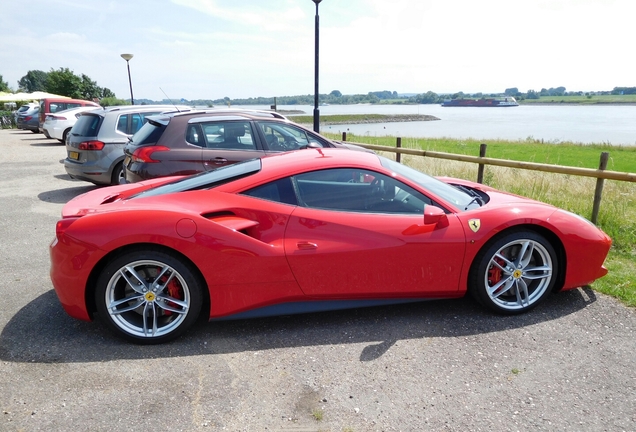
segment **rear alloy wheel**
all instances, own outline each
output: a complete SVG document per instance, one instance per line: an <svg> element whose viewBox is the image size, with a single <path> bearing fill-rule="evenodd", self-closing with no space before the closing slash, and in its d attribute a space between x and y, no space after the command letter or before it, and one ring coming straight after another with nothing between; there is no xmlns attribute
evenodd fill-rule
<svg viewBox="0 0 636 432"><path fill-rule="evenodd" d="M111 184L114 185L125 184L125 178L123 168L123 163L121 162L114 167L111 179Z"/></svg>
<svg viewBox="0 0 636 432"><path fill-rule="evenodd" d="M200 280L186 263L172 255L157 251L137 252L127 253L108 264L99 276L96 294L96 304L100 317L110 329L125 339L142 344L153 344L166 342L179 336L195 322L200 312L203 300Z"/></svg>
<svg viewBox="0 0 636 432"><path fill-rule="evenodd" d="M69 128L63 132L62 138L63 139L59 140L62 144L64 144L66 143L66 139L71 129Z"/></svg>
<svg viewBox="0 0 636 432"><path fill-rule="evenodd" d="M482 304L499 313L508 314L516 314L525 312L533 308L551 292L557 279L558 269L557 256L553 247L542 235L529 231L520 231L511 233L499 239L478 254L472 267L469 282L472 293Z"/></svg>

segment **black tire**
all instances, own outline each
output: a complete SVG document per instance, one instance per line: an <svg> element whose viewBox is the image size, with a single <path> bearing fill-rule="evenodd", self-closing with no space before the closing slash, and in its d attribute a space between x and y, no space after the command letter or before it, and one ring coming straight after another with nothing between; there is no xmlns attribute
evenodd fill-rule
<svg viewBox="0 0 636 432"><path fill-rule="evenodd" d="M155 250L128 252L110 262L102 271L98 278L95 296L96 308L100 318L115 334L131 342L142 344L159 344L177 338L195 323L200 313L204 299L203 294L203 283L191 264L172 254Z"/></svg>
<svg viewBox="0 0 636 432"><path fill-rule="evenodd" d="M61 140L60 141L64 144L66 143L66 139L69 132L70 132L71 128L69 128L63 132L63 135Z"/></svg>
<svg viewBox="0 0 636 432"><path fill-rule="evenodd" d="M501 237L492 242L479 252L472 264L468 282L471 294L484 306L498 313L510 315L524 313L535 307L550 294L558 278L559 265L556 252L550 242L539 234L532 231L515 231Z"/></svg>
<svg viewBox="0 0 636 432"><path fill-rule="evenodd" d="M118 185L124 183L123 162L119 162L114 168L112 174L111 181L111 185Z"/></svg>

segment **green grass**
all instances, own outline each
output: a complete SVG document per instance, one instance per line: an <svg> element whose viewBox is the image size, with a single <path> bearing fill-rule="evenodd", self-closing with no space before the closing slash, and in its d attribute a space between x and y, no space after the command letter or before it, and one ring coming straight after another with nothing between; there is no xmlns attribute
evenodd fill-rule
<svg viewBox="0 0 636 432"><path fill-rule="evenodd" d="M618 298L633 308L636 303L636 183L605 180L598 221L598 226L612 238L613 245L606 263L609 270L608 275L593 283L593 289ZM496 188L546 202L573 212L589 219L592 211L596 179L583 177L493 166L485 166L484 183ZM636 166L636 148L611 146L607 145L545 144L530 142L488 141L487 157L593 168L598 168L600 153L607 150L610 154L610 163L608 169L627 172L633 171ZM477 164L407 155L403 155L402 162L419 170L435 176L443 175L475 181L477 176ZM447 139L402 139L402 146L406 148L417 148L459 154L478 155L480 141L462 141ZM395 138L389 137L385 138L349 135L347 141L395 147ZM396 155L386 152L386 156L393 159ZM336 140L340 136L325 134Z"/></svg>
<svg viewBox="0 0 636 432"><path fill-rule="evenodd" d="M547 143L535 140L530 137L522 141L482 140L461 140L446 138L435 139L415 138L402 138L402 145L406 147L460 154L478 156L480 143L488 145L486 157L521 161L597 169L599 165L601 152L609 152L608 170L627 172L636 172L636 146L617 146L606 144L583 144L563 142L559 143ZM396 137L377 137L348 134L347 141L357 141L357 142L395 147L396 143ZM333 139L343 139L340 134L322 133Z"/></svg>
<svg viewBox="0 0 636 432"><path fill-rule="evenodd" d="M619 103L632 104L636 104L636 95L593 95L589 96L582 95L584 96L543 96L538 99L525 99L518 102L521 104L530 104L561 103L568 104L566 103L577 104L614 104Z"/></svg>

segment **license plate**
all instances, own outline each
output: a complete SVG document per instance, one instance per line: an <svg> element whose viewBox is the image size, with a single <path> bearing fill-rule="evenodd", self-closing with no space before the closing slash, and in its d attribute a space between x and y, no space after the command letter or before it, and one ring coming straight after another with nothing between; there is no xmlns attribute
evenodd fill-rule
<svg viewBox="0 0 636 432"><path fill-rule="evenodd" d="M78 160L79 158L79 153L77 152L72 151L70 152L69 153L69 158L71 159Z"/></svg>

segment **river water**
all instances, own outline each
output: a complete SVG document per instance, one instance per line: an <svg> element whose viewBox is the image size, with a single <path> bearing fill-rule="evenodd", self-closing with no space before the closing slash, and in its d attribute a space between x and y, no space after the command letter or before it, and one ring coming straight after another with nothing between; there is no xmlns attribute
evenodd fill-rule
<svg viewBox="0 0 636 432"><path fill-rule="evenodd" d="M357 135L417 137L468 139L542 140L549 143L570 142L587 144L598 143L632 146L636 145L636 106L601 105L597 106L571 105L525 105L507 108L445 107L438 105L362 105L332 105L320 107L320 115L339 114L427 114L440 118L439 121L342 125L332 126L323 126L321 131L339 133L346 131ZM278 110L300 110L309 115L313 115L313 106L298 106L278 106ZM269 109L269 107L257 106L251 108Z"/></svg>

